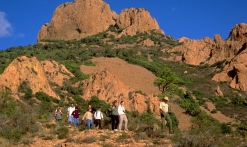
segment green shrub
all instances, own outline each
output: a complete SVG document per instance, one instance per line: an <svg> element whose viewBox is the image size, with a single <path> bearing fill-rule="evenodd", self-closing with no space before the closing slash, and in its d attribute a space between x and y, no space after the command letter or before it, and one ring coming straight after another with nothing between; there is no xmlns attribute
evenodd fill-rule
<svg viewBox="0 0 247 147"><path fill-rule="evenodd" d="M31 125L30 124L29 131L29 132L34 133L38 132L40 128L40 126L36 123Z"/></svg>
<svg viewBox="0 0 247 147"><path fill-rule="evenodd" d="M116 139L116 142L121 142L125 141L125 140L130 138L131 136L124 132Z"/></svg>
<svg viewBox="0 0 247 147"><path fill-rule="evenodd" d="M90 136L85 138L82 140L82 142L87 143L92 143L97 141L97 138L94 136Z"/></svg>
<svg viewBox="0 0 247 147"><path fill-rule="evenodd" d="M37 92L35 95L37 99L43 102L51 102L52 98L50 96L43 92Z"/></svg>
<svg viewBox="0 0 247 147"><path fill-rule="evenodd" d="M232 132L232 131L231 127L224 123L222 123L221 126L221 132L224 134L228 134Z"/></svg>
<svg viewBox="0 0 247 147"><path fill-rule="evenodd" d="M185 109L187 111L185 112L192 116L198 116L196 115L200 114L201 110L198 103L192 98L191 94L187 92L184 96L185 97L181 100L178 100L179 103L181 107Z"/></svg>
<svg viewBox="0 0 247 147"><path fill-rule="evenodd" d="M61 127L57 129L56 134L58 134L58 139L64 139L68 136L69 132L69 129L66 127Z"/></svg>
<svg viewBox="0 0 247 147"><path fill-rule="evenodd" d="M89 76L82 73L80 69L80 66L78 65L73 61L65 61L64 66L65 64L65 67L76 77L74 77L71 79L75 81L73 82L77 82L78 81L87 79Z"/></svg>
<svg viewBox="0 0 247 147"><path fill-rule="evenodd" d="M9 140L14 140L12 141L18 142L21 138L23 134L22 135L23 131L20 129L8 126L4 126L6 127L2 127L0 133L1 137L5 138Z"/></svg>
<svg viewBox="0 0 247 147"><path fill-rule="evenodd" d="M110 107L111 106L104 101L102 100L98 100L100 99L96 96L92 96L89 102L93 108L98 109L96 108L101 107L101 111L104 112L106 112Z"/></svg>
<svg viewBox="0 0 247 147"><path fill-rule="evenodd" d="M243 106L243 105L245 101L246 100L239 95L240 94L235 93L230 96L230 101L231 99L232 104L239 106Z"/></svg>

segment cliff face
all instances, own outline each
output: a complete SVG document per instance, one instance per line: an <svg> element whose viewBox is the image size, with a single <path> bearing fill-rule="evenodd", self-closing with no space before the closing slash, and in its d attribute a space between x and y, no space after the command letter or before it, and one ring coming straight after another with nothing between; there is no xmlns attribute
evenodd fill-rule
<svg viewBox="0 0 247 147"><path fill-rule="evenodd" d="M63 4L56 8L52 18L51 22L43 25L42 26L38 34L38 43L43 39L53 39L64 40L79 39L99 33L108 29L110 25L116 26L116 27L124 29L120 35L135 35L137 31L142 32L152 30L156 30L161 33L165 33L161 30L160 31L158 24L155 19L151 17L149 12L144 9L138 9L132 8L123 10L119 16L114 12L110 10L110 6L102 0L76 0L72 3L67 3Z"/></svg>

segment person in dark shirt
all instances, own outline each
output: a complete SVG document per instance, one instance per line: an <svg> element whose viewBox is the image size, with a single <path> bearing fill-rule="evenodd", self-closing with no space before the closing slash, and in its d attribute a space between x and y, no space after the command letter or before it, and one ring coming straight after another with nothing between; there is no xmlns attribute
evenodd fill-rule
<svg viewBox="0 0 247 147"><path fill-rule="evenodd" d="M79 126L79 117L80 113L77 106L76 105L74 112L73 110L72 114L74 118L74 122L75 128L78 128Z"/></svg>
<svg viewBox="0 0 247 147"><path fill-rule="evenodd" d="M117 100L114 100L112 105L111 108L111 114L110 114L112 126L112 130L117 131L119 130L117 128L119 124L119 116L118 111Z"/></svg>

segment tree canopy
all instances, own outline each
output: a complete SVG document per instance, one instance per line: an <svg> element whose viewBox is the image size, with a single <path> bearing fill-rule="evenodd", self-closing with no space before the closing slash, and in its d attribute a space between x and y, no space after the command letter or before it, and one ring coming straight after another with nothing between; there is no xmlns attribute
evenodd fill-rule
<svg viewBox="0 0 247 147"><path fill-rule="evenodd" d="M159 87L159 90L163 93L165 93L169 86L170 85L176 83L178 81L178 77L167 67L165 67L162 71L158 78L157 77L154 81L154 85Z"/></svg>

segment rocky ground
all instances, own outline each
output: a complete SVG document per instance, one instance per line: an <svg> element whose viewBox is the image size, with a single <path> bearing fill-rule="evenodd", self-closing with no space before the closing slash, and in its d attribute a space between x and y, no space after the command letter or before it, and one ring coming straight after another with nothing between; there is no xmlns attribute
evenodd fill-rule
<svg viewBox="0 0 247 147"><path fill-rule="evenodd" d="M118 131L118 132L110 130L105 129L103 130L96 130L98 129L79 131L80 130L73 128L75 127L70 127L70 132L69 136L65 139L57 139L45 140L41 138L37 137L34 138L32 143L27 146L33 147L112 147L116 146L121 147L129 147L140 146L138 147L155 146L170 147L172 146L171 142L169 138L171 135L164 133L165 137L162 139L157 140L148 138L145 133L136 134L131 131ZM24 147L28 145L26 144L21 144L17 145L20 147Z"/></svg>

